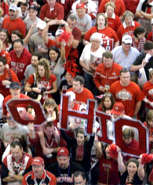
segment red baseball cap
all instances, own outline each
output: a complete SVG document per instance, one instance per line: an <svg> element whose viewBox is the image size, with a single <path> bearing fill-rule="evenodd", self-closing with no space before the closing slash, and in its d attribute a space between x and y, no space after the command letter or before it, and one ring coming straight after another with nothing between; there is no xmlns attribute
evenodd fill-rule
<svg viewBox="0 0 153 185"><path fill-rule="evenodd" d="M84 8L85 10L85 4L83 3L79 3L76 5L76 9Z"/></svg>
<svg viewBox="0 0 153 185"><path fill-rule="evenodd" d="M44 161L43 158L39 157L36 157L32 159L32 164L30 165L39 165L37 166L41 165L44 165Z"/></svg>
<svg viewBox="0 0 153 185"><path fill-rule="evenodd" d="M123 113L124 113L125 109L124 105L122 105L124 104L120 102L116 102L114 105L112 111L111 109L111 114L120 115Z"/></svg>
<svg viewBox="0 0 153 185"><path fill-rule="evenodd" d="M60 156L69 156L69 152L67 148L65 147L60 147L57 153L58 158Z"/></svg>

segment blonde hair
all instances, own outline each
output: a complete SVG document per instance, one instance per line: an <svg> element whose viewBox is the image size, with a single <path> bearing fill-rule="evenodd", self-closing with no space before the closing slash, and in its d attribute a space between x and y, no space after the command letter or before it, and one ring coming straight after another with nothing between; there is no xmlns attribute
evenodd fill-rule
<svg viewBox="0 0 153 185"><path fill-rule="evenodd" d="M122 22L124 22L126 17L132 16L130 17L134 18L134 14L130 11L128 10L126 11L125 11L122 17Z"/></svg>
<svg viewBox="0 0 153 185"><path fill-rule="evenodd" d="M115 9L115 4L112 2L107 2L105 5L105 11L109 5L110 6Z"/></svg>

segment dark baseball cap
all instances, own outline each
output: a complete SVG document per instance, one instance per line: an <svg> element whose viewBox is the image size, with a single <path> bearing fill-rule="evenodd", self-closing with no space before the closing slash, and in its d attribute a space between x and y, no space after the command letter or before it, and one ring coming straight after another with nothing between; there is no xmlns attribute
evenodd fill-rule
<svg viewBox="0 0 153 185"><path fill-rule="evenodd" d="M10 87L10 89L20 89L21 87L19 83L17 82L11 82Z"/></svg>

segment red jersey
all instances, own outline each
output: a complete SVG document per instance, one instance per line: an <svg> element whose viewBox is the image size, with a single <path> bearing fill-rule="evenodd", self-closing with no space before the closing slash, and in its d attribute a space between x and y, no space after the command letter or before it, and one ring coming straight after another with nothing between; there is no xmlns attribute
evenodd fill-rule
<svg viewBox="0 0 153 185"><path fill-rule="evenodd" d="M5 97L3 101L3 115L7 116L5 115L7 115L7 110L6 105L9 100L13 98L11 97L13 96L9 95ZM23 99L29 99L29 97L23 94L20 94L20 97L18 98ZM23 107L23 106L22 105L22 107Z"/></svg>
<svg viewBox="0 0 153 185"><path fill-rule="evenodd" d="M48 171L44 170L44 172L40 180L41 180L40 183L42 185L44 184L45 185L45 184L50 185L56 185L56 178L53 174ZM25 174L22 181L22 185L38 184L34 174L33 171L28 172L30 173Z"/></svg>
<svg viewBox="0 0 153 185"><path fill-rule="evenodd" d="M89 41L92 34L96 32L101 33L102 37L102 45L105 49L110 50L112 50L114 47L114 42L117 42L119 40L117 35L115 31L112 28L108 27L103 28L105 29L100 30L99 31L95 25L94 27L93 27L87 31L84 37L85 40Z"/></svg>
<svg viewBox="0 0 153 185"><path fill-rule="evenodd" d="M149 81L148 81L144 84L143 88L143 92L144 94L150 102L153 102L153 84ZM153 107L146 103L146 104L149 109L153 109Z"/></svg>
<svg viewBox="0 0 153 185"><path fill-rule="evenodd" d="M135 109L136 104L138 101L142 101L144 98L144 96L140 88L136 83L131 81L129 85L124 87L124 86L121 85L119 80L115 82L111 85L111 86L110 90L114 97L116 101L120 101L124 104L125 108L125 114L132 117L134 116Z"/></svg>
<svg viewBox="0 0 153 185"><path fill-rule="evenodd" d="M113 15L110 19L110 17L107 17L107 25L112 28L115 32L117 32L121 24L120 18L116 15L114 13Z"/></svg>
<svg viewBox="0 0 153 185"><path fill-rule="evenodd" d="M14 174L22 175L25 171L27 169L31 166L32 157L27 153L23 153L22 159L20 161L16 162L12 156L12 154L7 155L4 159L3 162L4 164L7 168L9 172L10 173L16 175Z"/></svg>
<svg viewBox="0 0 153 185"><path fill-rule="evenodd" d="M117 80L119 80L120 72L122 68L119 64L115 63L113 63L111 68L106 68L103 63L102 63L98 65L95 72L94 78L94 82L97 88L99 88L99 86L103 86L103 88L106 84L108 86L109 84L109 86L114 82Z"/></svg>
<svg viewBox="0 0 153 185"><path fill-rule="evenodd" d="M81 93L77 93L72 90L74 89L72 88L68 89L68 91L72 91L74 92L76 97L75 100L79 102L83 102L87 104L87 100L90 99L94 99L94 97L91 91L84 87L82 92Z"/></svg>
<svg viewBox="0 0 153 185"><path fill-rule="evenodd" d="M58 20L64 19L64 7L60 4L56 2L55 5L54 9L52 10L50 10L50 7L48 3L47 3L41 7L40 13L40 17L43 21L45 17L49 18L50 19L60 19Z"/></svg>
<svg viewBox="0 0 153 185"><path fill-rule="evenodd" d="M133 38L133 33L136 28L140 26L140 24L138 22L134 21L133 20L132 26L128 27L124 24L126 23L121 24L119 28L117 33L119 38L119 40L121 40L123 35L126 33L127 34L131 35Z"/></svg>
<svg viewBox="0 0 153 185"><path fill-rule="evenodd" d="M17 75L20 81L24 79L24 72L26 68L30 63L31 65L31 53L25 48L24 48L22 53L20 57L18 58L14 50L13 49L10 53L11 59L10 67Z"/></svg>
<svg viewBox="0 0 153 185"><path fill-rule="evenodd" d="M100 173L98 182L104 184L115 185L119 184L119 179L118 164L116 160L112 159L106 159L103 154L99 162L99 169Z"/></svg>
<svg viewBox="0 0 153 185"><path fill-rule="evenodd" d="M125 11L126 10L125 5L123 0L115 0L115 14L120 17L121 16L122 16ZM98 12L100 13L105 12L105 4L111 0L102 0L100 4Z"/></svg>
<svg viewBox="0 0 153 185"><path fill-rule="evenodd" d="M6 69L5 67L3 75L0 75L0 93L3 94L4 97L10 94L9 89L9 85L8 87L3 85L2 82L4 80L8 80L12 82L19 82L18 78L14 71L10 70L12 69Z"/></svg>
<svg viewBox="0 0 153 185"><path fill-rule="evenodd" d="M26 26L22 19L21 18L17 18L13 20L11 20L9 16L6 16L3 21L2 26L2 28L7 29L10 35L13 31L18 30L24 37L26 34Z"/></svg>

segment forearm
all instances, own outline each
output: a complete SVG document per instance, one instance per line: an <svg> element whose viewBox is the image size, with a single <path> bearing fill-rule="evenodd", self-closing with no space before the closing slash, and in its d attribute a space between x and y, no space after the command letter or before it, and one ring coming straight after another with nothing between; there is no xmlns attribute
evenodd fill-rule
<svg viewBox="0 0 153 185"><path fill-rule="evenodd" d="M142 68L142 64L138 65L133 65L130 67L130 71L134 72L140 70L138 69Z"/></svg>
<svg viewBox="0 0 153 185"><path fill-rule="evenodd" d="M142 181L145 175L144 166L144 165L140 163L139 162L138 172L138 176L139 176Z"/></svg>
<svg viewBox="0 0 153 185"><path fill-rule="evenodd" d="M126 169L125 165L123 161L123 156L122 158L121 152L118 152L118 159L117 157L118 165L118 169L121 174L123 174L124 173Z"/></svg>
<svg viewBox="0 0 153 185"><path fill-rule="evenodd" d="M141 105L141 101L137 102L136 105L134 115L135 117L137 115L140 109Z"/></svg>

